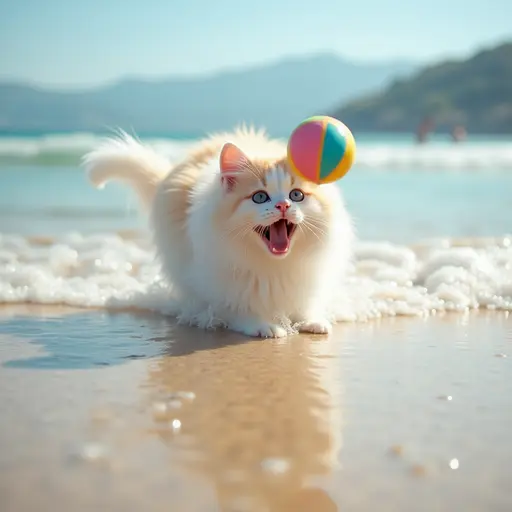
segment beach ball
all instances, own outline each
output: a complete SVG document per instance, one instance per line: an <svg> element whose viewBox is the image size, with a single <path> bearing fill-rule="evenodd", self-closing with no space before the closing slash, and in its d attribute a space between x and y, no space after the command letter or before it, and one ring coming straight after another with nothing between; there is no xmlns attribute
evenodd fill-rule
<svg viewBox="0 0 512 512"><path fill-rule="evenodd" d="M287 154L289 166L294 173L303 179L320 184L330 183L340 179L349 171L355 159L356 145L353 135L346 125L337 119L329 116L313 116L300 123L294 130L288 139Z"/></svg>

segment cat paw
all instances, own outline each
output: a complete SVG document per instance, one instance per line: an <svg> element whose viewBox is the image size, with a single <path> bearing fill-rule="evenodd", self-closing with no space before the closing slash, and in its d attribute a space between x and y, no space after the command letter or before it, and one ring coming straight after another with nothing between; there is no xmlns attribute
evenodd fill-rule
<svg viewBox="0 0 512 512"><path fill-rule="evenodd" d="M280 338L285 337L289 334L284 328L278 325L254 321L248 321L236 324L232 326L233 329L243 333L244 334L251 337L272 338Z"/></svg>
<svg viewBox="0 0 512 512"><path fill-rule="evenodd" d="M332 326L330 322L324 319L318 319L316 320L307 320L302 322L298 327L299 332L317 334L329 334L332 330Z"/></svg>

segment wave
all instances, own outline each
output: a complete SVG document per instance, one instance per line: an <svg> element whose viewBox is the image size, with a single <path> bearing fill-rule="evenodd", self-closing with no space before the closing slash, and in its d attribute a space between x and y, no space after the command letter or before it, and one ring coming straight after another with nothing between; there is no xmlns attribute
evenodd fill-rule
<svg viewBox="0 0 512 512"><path fill-rule="evenodd" d="M389 316L424 316L451 311L464 312L473 309L495 309L512 311L512 235L497 238L460 240L431 240L411 247L384 242L359 242L356 252L356 261L346 282L339 283L340 297L334 308L337 321L362 321ZM0 235L0 303L23 303L56 304L87 308L136 309L179 316L187 320L187 313L172 297L172 291L161 278L153 248L149 241L132 236L126 238L116 234L85 235L78 233L71 233L59 238L38 240L15 235Z"/></svg>
<svg viewBox="0 0 512 512"><path fill-rule="evenodd" d="M433 143L429 145L416 146L411 144L407 145L388 145L380 144L359 146L356 165L363 168L376 169L407 170L500 170L512 170L512 143L474 144L465 144L449 146L445 144Z"/></svg>
<svg viewBox="0 0 512 512"><path fill-rule="evenodd" d="M74 219L125 219L132 215L136 215L137 210L128 208L124 205L117 208L104 208L95 206L92 208L80 208L80 206L72 207L57 207L59 206L47 207L43 206L39 207L4 207L0 206L0 215L5 218L9 217L18 219L23 218L32 219L37 218Z"/></svg>
<svg viewBox="0 0 512 512"><path fill-rule="evenodd" d="M34 137L0 137L0 164L51 165L79 165L84 154L105 140L105 137L91 133L75 133L58 135L53 134ZM194 141L190 140L159 139L142 140L172 160L180 157Z"/></svg>
<svg viewBox="0 0 512 512"><path fill-rule="evenodd" d="M468 141L461 144L451 144L435 141L421 146L399 138L392 140L388 137L386 142L375 142L375 138L366 141L363 135L358 141L358 150L355 166L360 168L390 170L506 170L512 169L512 142L502 140L486 141ZM0 137L0 164L15 164L49 166L78 166L83 155L102 141L104 137L90 133L77 133L60 135L44 135L36 137ZM142 140L173 161L181 157L194 141L165 138L150 138Z"/></svg>

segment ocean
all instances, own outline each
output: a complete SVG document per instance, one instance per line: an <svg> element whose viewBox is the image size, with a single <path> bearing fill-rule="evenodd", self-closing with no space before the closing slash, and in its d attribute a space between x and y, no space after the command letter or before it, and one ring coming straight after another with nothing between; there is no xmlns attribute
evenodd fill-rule
<svg viewBox="0 0 512 512"><path fill-rule="evenodd" d="M134 194L123 185L109 184L101 191L91 188L79 164L81 156L100 140L93 133L0 138L0 459L0 493L9 511L169 510L292 511L511 510L510 478L512 406L512 140L474 137L457 146L440 137L418 147L409 136L371 135L357 137L357 163L339 183L357 227L356 257L345 283L332 283L340 292L332 308L338 322L329 336L300 335L278 340L251 339L230 331L195 329L173 320L181 308L162 279L143 215L139 214ZM158 136L146 140L174 160L180 157L192 140Z"/></svg>
<svg viewBox="0 0 512 512"><path fill-rule="evenodd" d="M357 137L358 151L355 166L339 183L349 209L354 217L359 238L357 260L353 275L358 295L367 293L359 310L340 313L341 318L363 318L384 314L424 313L434 309L486 306L510 308L512 303L512 138L475 136L458 145L440 136L423 145L417 145L410 135L369 134ZM154 304L157 299L140 299L158 276L150 242L128 239L122 233L133 232L146 233L146 218L139 213L134 193L122 184L109 184L101 192L92 188L80 166L80 157L103 138L94 134L42 134L22 137L6 136L0 138L0 249L0 301L60 302L81 306L110 304L114 298L132 306ZM173 161L179 159L193 141L185 137L159 137L141 138ZM386 297L384 305L374 295Z"/></svg>

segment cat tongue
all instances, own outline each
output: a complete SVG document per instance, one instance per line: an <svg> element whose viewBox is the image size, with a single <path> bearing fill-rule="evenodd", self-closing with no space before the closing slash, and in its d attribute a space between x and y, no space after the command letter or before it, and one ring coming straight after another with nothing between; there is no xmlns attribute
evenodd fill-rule
<svg viewBox="0 0 512 512"><path fill-rule="evenodd" d="M289 239L286 225L286 221L283 219L276 222L270 226L270 248L273 253L281 254L286 252L289 247Z"/></svg>

